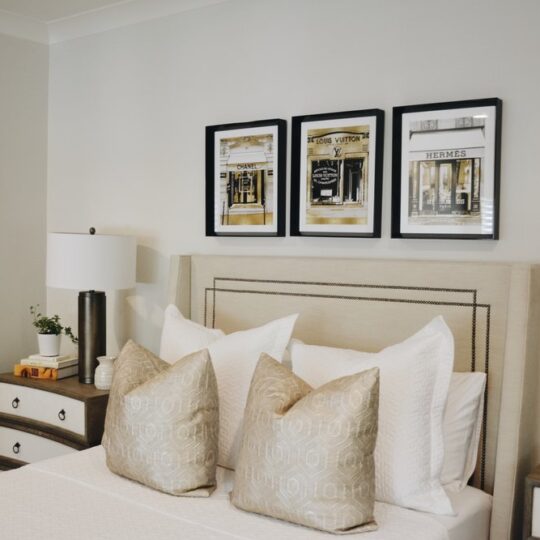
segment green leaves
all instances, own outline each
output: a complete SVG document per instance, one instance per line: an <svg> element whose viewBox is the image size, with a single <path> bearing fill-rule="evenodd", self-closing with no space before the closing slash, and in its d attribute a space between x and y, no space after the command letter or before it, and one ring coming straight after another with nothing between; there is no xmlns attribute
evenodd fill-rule
<svg viewBox="0 0 540 540"><path fill-rule="evenodd" d="M73 333L70 327L63 327L61 324L59 315L55 315L48 317L42 314L39 310L39 303L35 306L30 306L30 313L33 318L32 324L37 330L39 334L54 335L59 335L63 333L70 338L73 343L78 343L78 338Z"/></svg>

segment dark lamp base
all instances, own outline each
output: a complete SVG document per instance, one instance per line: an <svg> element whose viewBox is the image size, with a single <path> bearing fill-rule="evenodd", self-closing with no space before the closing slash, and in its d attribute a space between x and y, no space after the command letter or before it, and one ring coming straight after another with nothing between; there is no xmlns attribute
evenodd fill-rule
<svg viewBox="0 0 540 540"><path fill-rule="evenodd" d="M79 382L86 384L94 384L94 373L98 363L96 358L106 354L106 297L105 292L97 291L81 291L78 297L78 307L79 365Z"/></svg>

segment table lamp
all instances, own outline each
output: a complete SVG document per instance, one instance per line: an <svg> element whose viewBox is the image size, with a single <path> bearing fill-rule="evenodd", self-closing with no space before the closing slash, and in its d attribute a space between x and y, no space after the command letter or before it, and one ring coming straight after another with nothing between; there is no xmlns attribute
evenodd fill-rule
<svg viewBox="0 0 540 540"><path fill-rule="evenodd" d="M106 355L106 298L104 290L128 289L135 287L136 249L136 238L131 236L111 235L97 235L92 227L89 234L63 233L49 233L47 243L47 276L46 283L48 287L79 290L78 303L78 345L79 379L81 383L92 384L98 356Z"/></svg>

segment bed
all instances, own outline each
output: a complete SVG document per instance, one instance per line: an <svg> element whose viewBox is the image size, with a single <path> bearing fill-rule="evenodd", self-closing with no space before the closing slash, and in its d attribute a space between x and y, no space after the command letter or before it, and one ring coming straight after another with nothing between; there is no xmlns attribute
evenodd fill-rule
<svg viewBox="0 0 540 540"><path fill-rule="evenodd" d="M519 537L522 479L530 466L534 412L522 406L535 390L537 305L539 268L529 265L283 258L255 257L179 256L172 257L169 298L190 319L229 332L254 326L295 311L300 313L294 336L309 343L376 351L405 338L440 313L453 331L456 344L455 371L484 371L488 377L478 464L471 485L451 497L457 517L442 517L377 502L375 514L380 530L364 534L368 540L418 539L435 540L505 539ZM183 538L188 539L261 538L316 538L330 535L237 510L227 500L234 472L218 469L218 490L207 500L168 496L112 474L105 466L103 447L98 448L41 462L0 475L0 488L2 536L9 538Z"/></svg>
<svg viewBox="0 0 540 540"><path fill-rule="evenodd" d="M103 447L96 448L34 464L2 474L2 486L9 484L8 492L2 492L2 537L11 539L48 538L59 540L78 538L113 539L161 539L224 540L228 539L293 540L332 538L332 535L238 510L230 504L228 493L231 489L234 472L218 468L218 489L209 499L193 498L180 498L166 495L113 474L106 468ZM402 540L408 538L419 540L477 540L488 537L491 503L491 496L473 487L467 487L465 491L451 498L458 512L458 517L444 517L408 510L387 504L376 503L376 514L379 530L372 533L364 533L366 540ZM29 508L33 509L29 519Z"/></svg>

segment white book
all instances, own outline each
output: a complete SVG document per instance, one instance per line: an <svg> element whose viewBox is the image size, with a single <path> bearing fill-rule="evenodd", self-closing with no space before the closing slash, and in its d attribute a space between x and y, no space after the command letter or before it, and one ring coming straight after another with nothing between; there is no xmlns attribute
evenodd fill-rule
<svg viewBox="0 0 540 540"><path fill-rule="evenodd" d="M57 378L58 380L72 376L78 374L78 365L75 365L67 367L59 369L58 368L58 373Z"/></svg>
<svg viewBox="0 0 540 540"><path fill-rule="evenodd" d="M67 356L62 359L58 360L54 360L55 357L49 357L51 358L44 357L36 358L37 355L33 355L28 358L20 360L20 365L25 365L37 367L44 367L60 369L76 365L78 364L78 358L71 356Z"/></svg>
<svg viewBox="0 0 540 540"><path fill-rule="evenodd" d="M53 361L57 361L75 358L75 355L71 354L67 355L49 356L44 356L37 353L29 355L28 359L36 360Z"/></svg>

